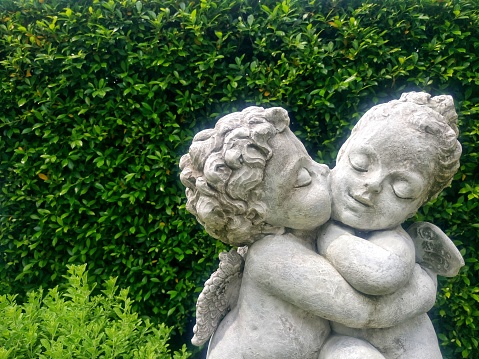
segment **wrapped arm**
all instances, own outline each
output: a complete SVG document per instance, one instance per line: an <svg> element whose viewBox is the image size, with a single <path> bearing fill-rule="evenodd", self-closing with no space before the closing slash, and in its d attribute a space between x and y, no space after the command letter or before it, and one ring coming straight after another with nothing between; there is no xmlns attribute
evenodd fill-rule
<svg viewBox="0 0 479 359"><path fill-rule="evenodd" d="M323 229L318 238L318 249L332 264L345 279L356 289L366 294L375 295L381 295L393 293L408 282L415 264L415 254L414 245L408 234L401 227L391 230L375 231L365 239L349 233L343 234L336 228L338 224L329 224ZM328 236L341 234L332 241ZM326 242L326 247L322 242Z"/></svg>
<svg viewBox="0 0 479 359"><path fill-rule="evenodd" d="M434 305L436 294L436 288L431 278L419 266L415 266L410 281L396 293L380 297L372 297L363 295L350 286L332 265L326 259L315 252L296 237L290 234L285 235L269 236L255 243L250 247L246 261L244 275L249 277L265 290L289 303L320 317L341 323L347 326L357 328L377 328L393 326L405 320L426 312Z"/></svg>

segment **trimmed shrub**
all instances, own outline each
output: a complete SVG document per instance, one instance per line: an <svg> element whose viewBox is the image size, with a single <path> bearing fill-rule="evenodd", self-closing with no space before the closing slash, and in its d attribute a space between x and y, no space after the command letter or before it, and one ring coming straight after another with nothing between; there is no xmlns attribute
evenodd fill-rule
<svg viewBox="0 0 479 359"><path fill-rule="evenodd" d="M139 312L153 315L180 332L189 330L188 319L193 313L197 292L216 264L216 253L225 247L208 237L184 209L184 188L179 184L177 163L196 131L211 126L218 116L255 104L286 107L292 116L292 126L314 158L333 167L337 150L358 118L372 105L399 97L401 92L421 89L434 95L451 94L456 102L464 151L461 168L452 186L420 212L417 218L435 223L454 239L466 258L466 267L459 276L441 283L434 315L445 357L477 358L479 331L475 324L478 317L478 187L479 79L479 3L474 0L330 0L261 0L178 1L174 0L4 0L0 2L0 174L0 251L0 284L11 294L60 281L67 264L88 262L92 283L118 275L118 286L129 286Z"/></svg>
<svg viewBox="0 0 479 359"><path fill-rule="evenodd" d="M164 325L154 326L148 320L143 321L132 310L132 302L128 297L128 289L122 289L119 293L115 278L106 281L102 295L91 296L92 289L87 282L86 264L82 266L69 266L67 279L69 284L61 290L57 287L48 291L47 295L43 297L43 290L33 291L28 294L28 301L22 305L18 305L11 296L0 295L0 310L2 314L2 321L0 325L0 358L56 358L60 359L73 358L125 358L185 359L190 356L184 346L181 352L170 353L168 342L171 329Z"/></svg>

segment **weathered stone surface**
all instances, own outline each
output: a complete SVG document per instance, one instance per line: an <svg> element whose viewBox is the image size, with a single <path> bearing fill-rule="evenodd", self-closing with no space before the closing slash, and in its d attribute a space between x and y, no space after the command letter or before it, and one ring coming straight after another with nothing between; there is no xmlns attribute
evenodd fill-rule
<svg viewBox="0 0 479 359"><path fill-rule="evenodd" d="M213 129L203 131L196 135L188 153L181 160L181 179L187 188L187 208L213 237L231 245L242 246L241 255L234 251L223 255L219 268L206 283L198 301L194 344L201 345L211 337L207 357L211 359L323 358L441 358L436 336L426 312L435 304L436 274L455 275L464 262L450 239L438 228L428 223L416 224L407 233L400 225L424 203L438 194L451 180L458 167L461 148L457 138L456 116L451 96L432 97L424 93L406 93L398 100L374 107L361 118L339 153L336 167L330 172L326 166L315 163L289 128L289 118L285 109L253 107L222 117Z"/></svg>

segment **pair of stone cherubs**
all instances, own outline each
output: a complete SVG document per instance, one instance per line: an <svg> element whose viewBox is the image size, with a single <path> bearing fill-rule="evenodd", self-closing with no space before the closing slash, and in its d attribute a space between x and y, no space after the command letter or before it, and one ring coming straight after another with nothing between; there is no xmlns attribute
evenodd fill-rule
<svg viewBox="0 0 479 359"><path fill-rule="evenodd" d="M362 117L339 152L336 167L330 171L327 166L315 163L289 128L289 118L285 109L252 107L220 118L214 129L201 131L195 137L189 151L181 160L181 180L187 188L187 208L212 236L230 245L244 247L222 254L219 268L206 283L198 300L194 344L200 345L210 339L207 359L301 359L382 358L433 359L442 358L435 332L426 313L434 304L436 292L436 274L454 276L463 264L461 255L446 235L430 223L416 223L406 231L400 225L449 184L458 168L461 149L458 140L457 117L451 96L430 97L427 93L404 93L400 99L374 107Z"/></svg>

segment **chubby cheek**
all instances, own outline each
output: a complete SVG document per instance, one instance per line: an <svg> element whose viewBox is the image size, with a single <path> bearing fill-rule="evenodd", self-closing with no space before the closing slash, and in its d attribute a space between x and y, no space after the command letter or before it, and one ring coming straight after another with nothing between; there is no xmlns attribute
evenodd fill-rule
<svg viewBox="0 0 479 359"><path fill-rule="evenodd" d="M339 195L343 195L351 190L351 186L357 185L358 181L354 173L349 173L345 170L338 171L332 172L331 179L331 190L333 194L333 197Z"/></svg>
<svg viewBox="0 0 479 359"><path fill-rule="evenodd" d="M312 186L308 189L296 190L293 196L295 205L290 208L290 218L294 217L297 222L298 228L305 229L313 229L325 223L330 218L331 212L331 200L329 190L327 186L321 185L323 186Z"/></svg>
<svg viewBox="0 0 479 359"><path fill-rule="evenodd" d="M396 203L396 206L394 206L392 211L389 209L390 214L388 217L396 218L396 221L402 223L415 214L419 208L419 204L415 202L406 204L400 204L398 200L391 195L391 200L383 202L383 208L390 208L392 207L391 203Z"/></svg>

